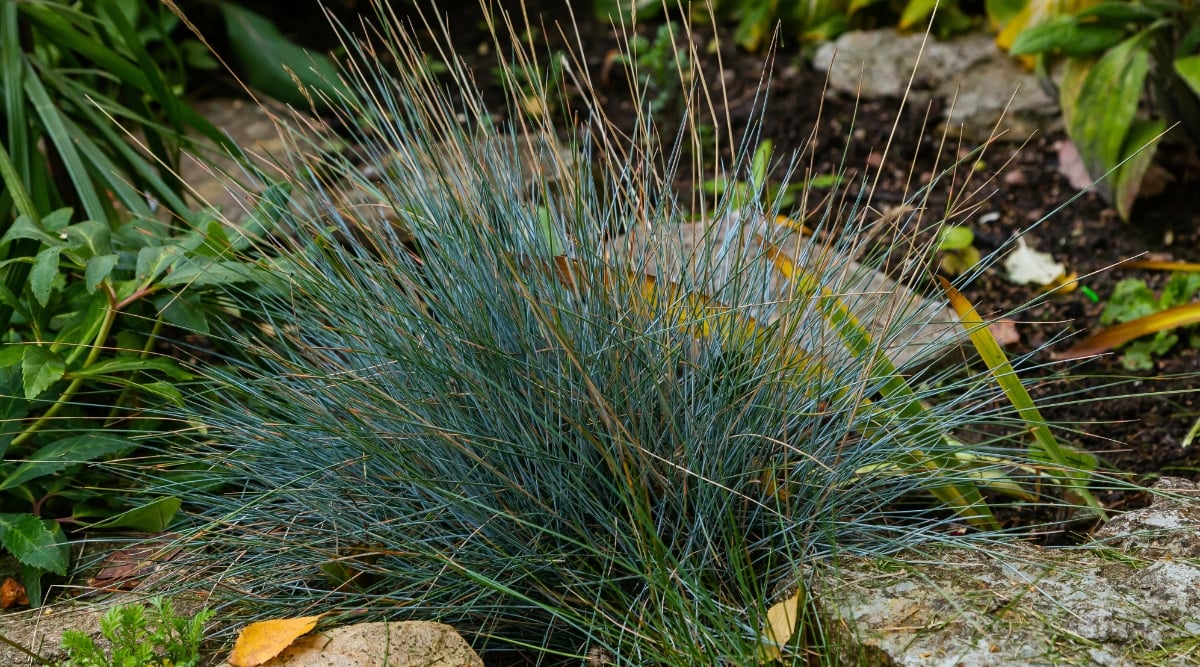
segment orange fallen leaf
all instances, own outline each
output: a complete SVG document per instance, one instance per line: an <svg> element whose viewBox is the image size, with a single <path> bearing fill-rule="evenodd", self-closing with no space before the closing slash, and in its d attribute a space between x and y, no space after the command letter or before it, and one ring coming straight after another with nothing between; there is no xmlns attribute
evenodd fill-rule
<svg viewBox="0 0 1200 667"><path fill-rule="evenodd" d="M324 614L290 619L276 619L248 624L240 633L228 661L232 667L255 667L273 658L291 645L296 639L314 629L318 621Z"/></svg>
<svg viewBox="0 0 1200 667"><path fill-rule="evenodd" d="M2 584L0 584L0 609L7 609L14 606L25 606L29 604L25 588L22 584L12 577L6 577Z"/></svg>
<svg viewBox="0 0 1200 667"><path fill-rule="evenodd" d="M1200 324L1200 302L1193 302L1168 309L1107 328L1082 340L1063 353L1054 356L1061 360L1073 360L1096 355L1109 351L1142 336L1180 327Z"/></svg>

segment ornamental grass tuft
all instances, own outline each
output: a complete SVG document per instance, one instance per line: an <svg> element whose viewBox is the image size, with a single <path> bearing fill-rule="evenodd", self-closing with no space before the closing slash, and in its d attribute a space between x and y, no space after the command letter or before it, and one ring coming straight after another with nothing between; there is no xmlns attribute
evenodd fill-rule
<svg viewBox="0 0 1200 667"><path fill-rule="evenodd" d="M993 511L1012 501L1087 507L1094 461L1075 451L1029 440L1031 412L1018 413L985 362L964 363L970 343L929 274L933 251L914 240L939 224L921 207L923 191L889 216L873 212L870 183L846 180L823 207L799 194L812 236L805 241L766 197L753 131L706 133L698 119L721 104L699 77L682 70L685 122L664 132L648 110L630 134L610 124L580 60L559 61L558 99L534 76L508 90L509 114L490 109L441 28L413 31L382 11L380 31L369 41L348 40L340 97L325 101L349 132L354 152L333 149L325 136L291 122L289 154L277 157L284 180L270 188L245 226L269 280L227 288L221 344L239 352L199 368L209 382L190 398L191 444L174 453L186 468L197 524L185 540L227 618L333 611L451 623L491 659L600 664L756 664L773 657L798 664L836 655L811 601L799 595L802 626L781 651L764 653L769 606L806 590L806 578L840 554L885 554L945 543L982 543L1004 537ZM862 289L878 267L890 267L896 298L867 298ZM724 197L682 196L675 184L714 179L728 184ZM529 49L503 47L502 64L536 72ZM925 301L904 298L901 284L924 292ZM499 37L513 30L499 14L492 27ZM784 160L790 173L805 166L800 154ZM446 67L429 67L432 52Z"/></svg>

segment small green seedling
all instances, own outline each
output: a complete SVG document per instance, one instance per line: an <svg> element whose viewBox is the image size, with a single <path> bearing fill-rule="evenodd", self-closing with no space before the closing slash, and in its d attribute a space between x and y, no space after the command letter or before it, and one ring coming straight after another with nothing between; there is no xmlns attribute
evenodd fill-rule
<svg viewBox="0 0 1200 667"><path fill-rule="evenodd" d="M94 638L80 631L70 630L63 633L62 645L69 656L60 667L195 667L200 664L199 648L205 625L216 612L206 609L189 618L176 615L171 602L157 597L149 600L149 605L133 604L116 606L105 613L100 622L102 635L111 648L107 651L98 646Z"/></svg>
<svg viewBox="0 0 1200 667"><path fill-rule="evenodd" d="M949 276L957 276L970 269L981 261L981 253L974 245L974 233L970 228L957 225L945 225L939 230L936 248L940 255L939 267L943 273Z"/></svg>

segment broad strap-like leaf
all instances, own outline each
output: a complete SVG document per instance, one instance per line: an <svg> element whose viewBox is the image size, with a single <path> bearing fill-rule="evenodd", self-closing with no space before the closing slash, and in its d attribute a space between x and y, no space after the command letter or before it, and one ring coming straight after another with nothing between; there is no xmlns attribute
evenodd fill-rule
<svg viewBox="0 0 1200 667"><path fill-rule="evenodd" d="M1181 77L1195 95L1200 96L1200 55L1193 55L1176 59L1174 63L1175 72Z"/></svg>
<svg viewBox="0 0 1200 667"><path fill-rule="evenodd" d="M91 525L91 529L104 528L127 528L148 533L156 533L165 530L174 518L181 505L181 498L174 496L166 496L154 500L117 515Z"/></svg>
<svg viewBox="0 0 1200 667"><path fill-rule="evenodd" d="M1089 453L1067 448L1058 442L998 343L972 304L945 279L939 276L938 280L980 356L1034 438L1034 445L1029 448L1033 459L1057 466L1059 469L1051 472L1052 477L1063 482L1078 499L1093 508L1100 508L1101 504L1087 488L1087 476L1097 465L1096 458Z"/></svg>
<svg viewBox="0 0 1200 667"><path fill-rule="evenodd" d="M1059 359L1074 360L1105 353L1143 336L1184 326L1200 324L1200 301L1174 307L1110 327L1088 337L1058 356Z"/></svg>
<svg viewBox="0 0 1200 667"><path fill-rule="evenodd" d="M1123 148L1137 112L1142 90L1150 67L1150 55L1147 41L1150 33L1142 33L1129 38L1109 50L1090 68L1080 87L1078 97L1069 104L1063 103L1064 111L1072 110L1066 121L1068 133L1078 148L1090 175L1094 178L1107 173L1121 161ZM1102 192L1111 198L1113 187L1101 181L1099 186Z"/></svg>
<svg viewBox="0 0 1200 667"><path fill-rule="evenodd" d="M318 53L311 53L287 39L269 19L230 2L220 2L219 6L224 16L231 45L246 70L249 85L265 92L278 100L296 105L321 104L314 99L313 92L318 91L334 99L344 94L336 66L326 55Z"/></svg>

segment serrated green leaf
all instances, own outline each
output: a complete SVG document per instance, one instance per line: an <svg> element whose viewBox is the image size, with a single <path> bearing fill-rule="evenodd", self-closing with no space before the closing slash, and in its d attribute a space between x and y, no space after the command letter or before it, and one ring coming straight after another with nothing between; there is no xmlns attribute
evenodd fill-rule
<svg viewBox="0 0 1200 667"><path fill-rule="evenodd" d="M54 281L59 272L59 258L62 248L58 247L48 247L40 251L35 258L29 274L29 287L36 301L43 307L47 306L53 287Z"/></svg>
<svg viewBox="0 0 1200 667"><path fill-rule="evenodd" d="M42 217L41 222L42 228L48 233L54 235L59 239L58 233L63 230L69 225L74 213L72 208L67 207L58 209Z"/></svg>
<svg viewBox="0 0 1200 667"><path fill-rule="evenodd" d="M59 541L43 520L29 514L0 513L0 545L23 564L61 575L66 575L67 560L59 549Z"/></svg>
<svg viewBox="0 0 1200 667"><path fill-rule="evenodd" d="M60 329L54 340L54 348L63 350L64 356L69 367L79 357L87 353L95 342L107 317L109 307L108 298L105 294L97 293L92 295L85 308L71 315L64 326Z"/></svg>
<svg viewBox="0 0 1200 667"><path fill-rule="evenodd" d="M186 331L207 335L210 330L208 320L204 310L193 293L188 292L184 294L167 293L157 296L153 301L160 315L166 323Z"/></svg>
<svg viewBox="0 0 1200 667"><path fill-rule="evenodd" d="M1148 371L1154 369L1153 353L1153 345L1148 341L1135 341L1125 346L1122 352L1121 361L1122 367L1128 370L1137 371Z"/></svg>
<svg viewBox="0 0 1200 667"><path fill-rule="evenodd" d="M1143 279L1129 278L1118 282L1106 304L1100 318L1100 324L1107 325L1118 322L1127 322L1159 311L1157 299Z"/></svg>
<svg viewBox="0 0 1200 667"><path fill-rule="evenodd" d="M158 397L174 405L183 406L184 402L182 394L174 385L168 382L160 381L155 382L131 384L135 388Z"/></svg>
<svg viewBox="0 0 1200 667"><path fill-rule="evenodd" d="M39 395L46 389L59 380L65 374L65 361L49 349L33 344L25 346L22 364L23 381L26 398L31 400Z"/></svg>
<svg viewBox="0 0 1200 667"><path fill-rule="evenodd" d="M45 231L42 226L35 222L28 216L22 215L14 221L4 235L0 239L0 243L5 243L18 239L27 239L36 240L48 246L64 245L63 241Z"/></svg>
<svg viewBox="0 0 1200 667"><path fill-rule="evenodd" d="M305 94L305 89L314 93L320 92L335 100L344 95L345 90L339 79L337 69L332 60L323 54L309 52L287 39L272 22L260 15L229 2L222 2L219 6L225 18L227 32L233 49L244 68L250 85L283 102L307 106L310 101L320 104L317 94Z"/></svg>
<svg viewBox="0 0 1200 667"><path fill-rule="evenodd" d="M1174 61L1174 68L1176 72L1192 90L1195 95L1200 96L1200 54L1186 57L1179 58Z"/></svg>
<svg viewBox="0 0 1200 667"><path fill-rule="evenodd" d="M190 258L180 262L172 273L159 281L159 286L172 287L184 285L192 287L228 285L244 282L255 281L258 274L250 265L234 261L215 261L205 258Z"/></svg>
<svg viewBox="0 0 1200 667"><path fill-rule="evenodd" d="M183 250L173 244L165 246L150 246L141 248L138 253L136 268L137 279L144 282L153 281L165 272L176 262L184 257Z"/></svg>
<svg viewBox="0 0 1200 667"><path fill-rule="evenodd" d="M88 259L85 269L85 288L89 294L95 293L99 284L109 277L119 262L119 255L115 254L107 254L94 256Z"/></svg>
<svg viewBox="0 0 1200 667"><path fill-rule="evenodd" d="M61 439L40 447L37 451L19 463L6 465L4 479L0 479L0 491L14 488L34 479L55 473L71 466L91 461L121 451L129 451L136 448L136 444L128 440L95 432Z"/></svg>
<svg viewBox="0 0 1200 667"><path fill-rule="evenodd" d="M156 358L144 359L137 357L104 359L85 368L72 372L72 377L95 378L116 373L121 373L134 371L159 372L178 380L185 380L192 379L193 375L185 371L174 360L166 358Z"/></svg>
<svg viewBox="0 0 1200 667"><path fill-rule="evenodd" d="M111 238L111 231L106 223L95 221L85 221L68 227L65 230L70 248L86 260L96 256L106 255L112 253Z"/></svg>
<svg viewBox="0 0 1200 667"><path fill-rule="evenodd" d="M114 528L123 527L150 533L161 532L168 527L181 506L181 499L174 496L169 496L156 499L146 504L92 525L91 529L102 528Z"/></svg>
<svg viewBox="0 0 1200 667"><path fill-rule="evenodd" d="M5 343L0 348L0 369L18 365L23 361L25 345L17 343Z"/></svg>
<svg viewBox="0 0 1200 667"><path fill-rule="evenodd" d="M1200 292L1200 272L1193 272L1181 271L1173 274L1162 290L1158 305L1164 309L1189 303L1196 294Z"/></svg>

